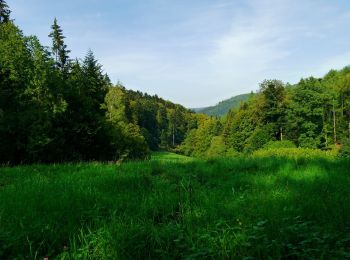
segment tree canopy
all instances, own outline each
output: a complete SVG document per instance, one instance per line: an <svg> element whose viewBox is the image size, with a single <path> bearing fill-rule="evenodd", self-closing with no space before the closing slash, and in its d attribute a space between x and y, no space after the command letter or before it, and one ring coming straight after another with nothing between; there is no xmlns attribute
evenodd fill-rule
<svg viewBox="0 0 350 260"><path fill-rule="evenodd" d="M9 21L10 19L10 15L11 11L10 11L9 7L5 1L6 0L0 0L0 23L5 23Z"/></svg>
<svg viewBox="0 0 350 260"><path fill-rule="evenodd" d="M5 2L1 0L1 21L5 21L0 24L0 163L55 162L81 160L122 160L130 158L147 158L150 150L173 148L182 142L189 127L188 120L193 113L185 108L155 96L128 90L120 84L114 86L91 50L89 50L83 59L70 60L68 47L64 42L65 36L56 18L51 28L52 47L43 47L35 36L25 36L17 26L4 15L11 13Z"/></svg>
<svg viewBox="0 0 350 260"><path fill-rule="evenodd" d="M127 89L121 83L113 84L92 51L88 50L84 58L70 59L62 28L55 18L49 36L52 40L52 47L43 46L36 36L25 36L10 18L11 11L5 1L0 0L0 163L10 163L55 162L85 160L118 160L147 158L151 150L166 149L196 156L234 155L238 153L250 153L265 147L281 147L285 145L326 150L340 147L344 155L349 154L350 132L350 66L338 71L332 70L322 78L307 78L294 85L285 84L277 79L263 81L255 94L237 101L225 117L219 117L197 114L179 105L155 96ZM274 142L282 142L278 146Z"/></svg>
<svg viewBox="0 0 350 260"><path fill-rule="evenodd" d="M222 138L226 155L239 152L248 153L265 147L269 142L278 141L287 141L295 146L300 147L327 150L340 148L347 152L350 135L350 109L349 105L350 97L350 67L346 67L338 71L332 70L322 78L316 78L312 77L300 80L296 85L285 84L278 80L264 80L260 85L260 90L247 101L241 103L240 107L231 109L225 117L219 118L212 117L211 120L201 121L197 128L188 133L180 149L186 154L200 156L206 155L210 150L209 144L213 142L218 143L218 138ZM223 125L218 134L208 130L215 122ZM199 135L207 144L203 149L203 142L196 143Z"/></svg>

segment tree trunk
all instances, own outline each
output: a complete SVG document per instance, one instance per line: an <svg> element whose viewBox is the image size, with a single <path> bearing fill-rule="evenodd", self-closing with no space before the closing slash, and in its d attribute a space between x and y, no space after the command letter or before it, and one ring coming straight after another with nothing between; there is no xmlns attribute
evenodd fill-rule
<svg viewBox="0 0 350 260"><path fill-rule="evenodd" d="M336 119L335 106L335 102L333 98L333 124L334 140L334 144L338 143L337 142L336 126Z"/></svg>
<svg viewBox="0 0 350 260"><path fill-rule="evenodd" d="M175 145L175 127L173 124L173 148Z"/></svg>
<svg viewBox="0 0 350 260"><path fill-rule="evenodd" d="M281 126L280 131L280 140L283 141L283 129Z"/></svg>

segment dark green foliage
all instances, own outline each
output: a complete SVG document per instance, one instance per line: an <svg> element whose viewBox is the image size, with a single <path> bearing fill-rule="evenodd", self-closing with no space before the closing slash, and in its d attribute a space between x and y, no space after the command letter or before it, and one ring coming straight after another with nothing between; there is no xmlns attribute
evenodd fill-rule
<svg viewBox="0 0 350 260"><path fill-rule="evenodd" d="M250 153L256 150L260 149L270 142L268 141L275 140L271 138L274 134L274 129L273 124L270 123L258 128L256 128L249 138L247 140L243 151L246 153Z"/></svg>
<svg viewBox="0 0 350 260"><path fill-rule="evenodd" d="M264 148L267 149L273 149L290 148L296 148L296 145L292 142L288 140L283 140L281 141L270 141L264 145Z"/></svg>
<svg viewBox="0 0 350 260"><path fill-rule="evenodd" d="M350 225L349 160L311 159L288 159L283 157L261 158L212 159L208 161L199 161L181 156L156 154L157 161L127 163L120 165L92 163L88 164L38 165L0 169L0 259L42 259L46 256L53 259L185 259L193 258L232 259L349 259Z"/></svg>
<svg viewBox="0 0 350 260"><path fill-rule="evenodd" d="M0 73L1 77L0 82L1 91L0 106L1 115L0 122L0 162L5 163L17 163L48 162L69 160L94 159L101 159L105 160L115 158L116 151L113 151L108 138L108 125L105 119L105 111L101 109L101 105L108 90L110 83L106 76L102 74L101 67L90 52L82 63L76 62L70 71L61 72L63 67L56 68L54 59L50 55L46 48L41 45L36 37L24 37L13 23L0 24L1 39L0 44Z"/></svg>
<svg viewBox="0 0 350 260"><path fill-rule="evenodd" d="M223 130L221 134L225 144L222 148L228 151L245 152L249 153L262 148L271 141L278 141L289 140L298 147L326 150L335 149L340 146L344 152L347 146L346 141L350 135L350 68L346 67L339 71L332 70L322 79L313 78L301 79L299 83L293 86L287 85L277 80L266 80L261 83L259 92L253 96L246 102L241 104L239 108L231 109L225 118L221 121ZM199 125L186 138L184 144L193 144L196 139L196 134L206 130L204 125ZM205 149L193 147L190 152L184 145L183 153L198 156L205 155L209 145ZM206 139L211 140L210 136L206 135Z"/></svg>
<svg viewBox="0 0 350 260"><path fill-rule="evenodd" d="M321 145L320 140L322 135L325 106L327 101L324 94L325 90L323 89L320 81L312 77L308 79L302 79L296 87L292 91L292 101L290 107L289 124L295 140L301 147L316 148ZM325 124L325 130L327 127Z"/></svg>
<svg viewBox="0 0 350 260"><path fill-rule="evenodd" d="M10 19L10 15L11 11L5 0L0 0L0 23L5 23L9 21Z"/></svg>
<svg viewBox="0 0 350 260"><path fill-rule="evenodd" d="M217 105L209 107L201 108L197 108L193 109L195 112L200 113L206 114L212 116L222 116L226 115L229 111L230 109L234 109L239 107L242 102L246 102L250 97L253 93L249 94L244 94L238 95L226 100L219 102Z"/></svg>
<svg viewBox="0 0 350 260"><path fill-rule="evenodd" d="M89 51L83 60L70 61L62 30L55 19L50 36L53 44L50 53L47 47L42 46L35 36L25 37L19 29L11 21L0 23L0 163L16 164L21 163L74 161L87 160L119 160L143 158L147 158L150 149L155 150L161 148L174 148L182 142L187 131L192 127L191 120L193 113L181 106L159 98L138 92L128 90L120 86L113 87L93 53Z"/></svg>
<svg viewBox="0 0 350 260"><path fill-rule="evenodd" d="M255 119L260 112L261 114L261 109L258 108L256 109L248 105L251 102L255 102L259 103L257 97L254 97L247 103L242 104L238 110L231 110L228 114L224 123L223 135L225 143L228 148L232 148L239 152L243 152L246 146L247 141L253 133L255 129L259 124L259 121Z"/></svg>
<svg viewBox="0 0 350 260"><path fill-rule="evenodd" d="M340 149L339 154L342 157L348 157L349 159L350 155L350 139L345 139L345 140L342 145Z"/></svg>
<svg viewBox="0 0 350 260"><path fill-rule="evenodd" d="M28 38L23 37L22 33L10 22L4 24L0 24L0 76L0 91L1 95L0 102L0 109L1 113L0 120L0 147L1 161L5 162L9 161L20 162L26 159L37 159L44 152L43 148L49 141L50 124L49 118L52 114L52 109L56 102L51 92L51 83L50 76L54 77L54 71L50 69L50 64L48 55L43 48L34 37Z"/></svg>
<svg viewBox="0 0 350 260"><path fill-rule="evenodd" d="M61 149L65 151L63 161L73 157L76 160L90 160L95 159L106 160L111 158L109 148L112 149L109 144L108 133L108 125L105 119L105 112L101 107L104 101L104 98L110 86L110 82L105 76L102 71L101 66L96 60L92 52L90 50L82 62L77 62L73 63L70 73L64 83L66 88L63 91L64 97L67 103L67 107L59 121L55 121L58 130L63 131L63 137L66 141L62 144Z"/></svg>
<svg viewBox="0 0 350 260"><path fill-rule="evenodd" d="M67 46L64 42L65 37L63 36L63 32L61 28L58 24L56 17L52 26L52 28L51 26L52 31L49 35L52 39L52 52L57 65L63 72L67 72L69 60L69 56L68 55L71 51L67 50Z"/></svg>
<svg viewBox="0 0 350 260"><path fill-rule="evenodd" d="M293 86L287 85L278 80L265 80L260 85L260 90L255 94L241 95L220 103L211 114L221 114L223 110L231 109L224 118L212 117L202 114L195 114L182 106L138 91L127 90L120 84L113 86L94 55L90 50L84 59L71 62L62 29L55 18L51 29L52 47L48 48L41 45L36 36L26 37L9 18L9 10L5 1L0 1L1 12L0 33L0 163L11 163L54 162L85 160L124 160L130 158L147 158L150 150L167 149L181 152L187 155L200 156L211 156L234 155L238 153L251 153L262 148L271 141L289 140L298 147L326 150L342 148L342 153L346 155L346 140L350 138L350 67L337 71L333 70L320 79L313 78L301 79L299 83Z"/></svg>
<svg viewBox="0 0 350 260"><path fill-rule="evenodd" d="M286 116L287 112L286 107L286 92L284 84L278 80L264 80L260 85L260 91L263 96L262 115L262 122L264 123L265 127L269 128L269 133L272 138L282 139L282 133L286 123Z"/></svg>
<svg viewBox="0 0 350 260"><path fill-rule="evenodd" d="M123 125L129 125L127 124L137 125L140 133L144 138L148 146L152 150L156 150L160 148L165 149L173 148L182 143L185 135L189 129L193 128L192 119L195 117L193 113L181 106L162 99L156 96L151 96L138 91L126 90L121 84L110 88L106 97L107 117L116 124Z"/></svg>

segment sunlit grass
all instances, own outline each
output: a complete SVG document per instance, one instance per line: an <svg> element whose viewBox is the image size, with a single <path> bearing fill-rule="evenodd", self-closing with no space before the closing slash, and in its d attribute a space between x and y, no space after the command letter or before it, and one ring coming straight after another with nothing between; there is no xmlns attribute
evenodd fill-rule
<svg viewBox="0 0 350 260"><path fill-rule="evenodd" d="M150 161L125 163L120 165L92 163L23 166L11 168L0 168L0 259L41 259L46 256L59 259L114 259L235 258L253 257L260 259L298 258L307 259L321 258L328 259L333 258L344 259L349 257L350 243L350 162L346 160L330 159L288 159L284 157L262 158L232 158L199 160L168 153L155 153Z"/></svg>
<svg viewBox="0 0 350 260"><path fill-rule="evenodd" d="M194 160L193 158L186 156L169 152L153 152L151 156L151 160L157 161L170 162L186 162Z"/></svg>

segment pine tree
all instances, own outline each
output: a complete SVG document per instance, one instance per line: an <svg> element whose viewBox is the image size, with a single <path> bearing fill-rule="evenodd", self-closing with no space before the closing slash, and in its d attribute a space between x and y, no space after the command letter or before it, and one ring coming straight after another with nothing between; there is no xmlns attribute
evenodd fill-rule
<svg viewBox="0 0 350 260"><path fill-rule="evenodd" d="M68 68L69 61L69 57L68 55L70 52L70 50L67 50L67 46L64 42L65 36L63 36L63 32L61 28L58 24L56 19L55 17L53 25L51 27L52 31L49 35L52 39L52 44L53 42L52 48L52 52L54 56L56 63L57 67L61 69L61 71L66 72Z"/></svg>
<svg viewBox="0 0 350 260"><path fill-rule="evenodd" d="M105 97L108 91L108 87L110 86L110 82L109 77L103 74L102 66L99 64L91 50L89 50L83 61L82 66L83 74L85 81L85 87L86 95L93 99L96 104L97 110L100 110L100 104L104 102Z"/></svg>
<svg viewBox="0 0 350 260"><path fill-rule="evenodd" d="M8 5L7 4L4 0L0 0L0 23L5 23L9 21L10 19L10 14L11 12Z"/></svg>

